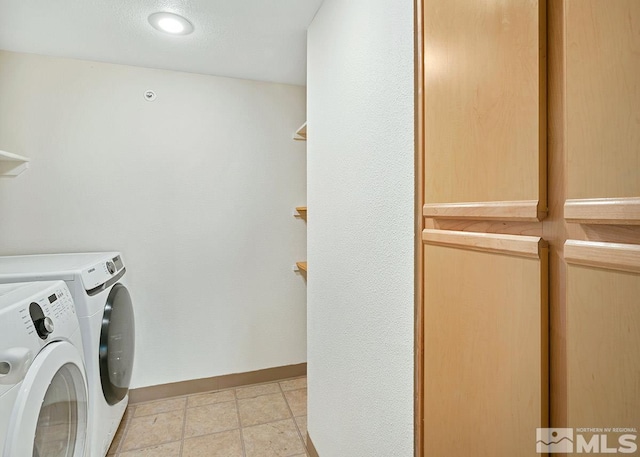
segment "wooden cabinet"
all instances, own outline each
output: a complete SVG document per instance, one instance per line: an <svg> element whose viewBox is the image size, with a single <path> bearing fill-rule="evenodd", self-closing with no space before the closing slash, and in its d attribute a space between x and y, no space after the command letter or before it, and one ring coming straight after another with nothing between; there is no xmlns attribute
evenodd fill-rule
<svg viewBox="0 0 640 457"><path fill-rule="evenodd" d="M566 0L564 4L565 62L565 88L566 200L563 208L568 231L564 249L566 268L566 394L563 418L567 427L640 427L640 2L633 0Z"/></svg>
<svg viewBox="0 0 640 457"><path fill-rule="evenodd" d="M536 456L535 429L548 424L548 270L547 245L541 240L538 220L546 215L546 108L545 1L448 1L424 0L423 151L423 216L427 218L423 235L423 379L423 449L426 456L460 455L491 456Z"/></svg>
<svg viewBox="0 0 640 457"><path fill-rule="evenodd" d="M640 2L636 0L563 0L447 1L423 0L419 2L419 71L418 138L419 214L417 340L418 405L416 450L419 456L465 455L506 457L536 455L536 427L640 427L640 105Z"/></svg>

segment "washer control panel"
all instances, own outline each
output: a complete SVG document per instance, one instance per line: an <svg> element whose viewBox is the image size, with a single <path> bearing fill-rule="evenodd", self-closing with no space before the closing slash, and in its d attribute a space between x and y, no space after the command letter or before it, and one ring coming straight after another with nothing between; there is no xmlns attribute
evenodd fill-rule
<svg viewBox="0 0 640 457"><path fill-rule="evenodd" d="M45 345L58 340L67 340L79 331L79 323L73 301L69 290L63 281L40 282L0 285L0 335L4 336L0 340L0 395L10 386L22 380L35 357Z"/></svg>
<svg viewBox="0 0 640 457"><path fill-rule="evenodd" d="M51 335L55 336L60 332L56 332L58 326L63 331L67 328L69 324L73 325L78 323L74 304L66 284L62 283L59 287L49 291L49 293L19 307L18 312L23 326L29 335L36 335L43 340L48 340Z"/></svg>
<svg viewBox="0 0 640 457"><path fill-rule="evenodd" d="M124 263L121 254L117 254L106 258L98 263L90 267L83 270L81 274L82 279L85 290L89 291L97 288L108 282L115 276L119 274L124 268Z"/></svg>

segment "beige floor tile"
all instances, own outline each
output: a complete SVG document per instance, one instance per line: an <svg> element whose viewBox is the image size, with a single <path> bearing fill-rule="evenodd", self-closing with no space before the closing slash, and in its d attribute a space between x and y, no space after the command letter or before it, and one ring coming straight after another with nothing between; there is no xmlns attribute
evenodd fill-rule
<svg viewBox="0 0 640 457"><path fill-rule="evenodd" d="M170 443L126 452L119 454L119 457L180 457L181 445L181 441Z"/></svg>
<svg viewBox="0 0 640 457"><path fill-rule="evenodd" d="M285 397L294 416L299 416L307 414L307 389L299 389L285 392Z"/></svg>
<svg viewBox="0 0 640 457"><path fill-rule="evenodd" d="M300 378L292 379L280 382L280 385L283 391L303 389L303 388L307 388L307 377L302 377Z"/></svg>
<svg viewBox="0 0 640 457"><path fill-rule="evenodd" d="M240 430L233 430L224 432L186 439L184 440L182 457L243 457L241 437L240 439Z"/></svg>
<svg viewBox="0 0 640 457"><path fill-rule="evenodd" d="M184 410L139 417L135 417L129 422L124 440L121 445L120 452L153 446L180 440L182 436L184 417Z"/></svg>
<svg viewBox="0 0 640 457"><path fill-rule="evenodd" d="M281 393L266 395L253 398L238 400L239 411L242 426L244 427L266 423L284 419L291 417L289 409Z"/></svg>
<svg viewBox="0 0 640 457"><path fill-rule="evenodd" d="M231 401L235 400L234 390L226 390L222 391L212 392L194 395L188 397L187 407L195 407L202 406L210 404Z"/></svg>
<svg viewBox="0 0 640 457"><path fill-rule="evenodd" d="M243 435L245 446L246 457L290 457L305 453L305 449L299 436L295 425L293 419L281 421L260 425L243 429Z"/></svg>
<svg viewBox="0 0 640 457"><path fill-rule="evenodd" d="M128 405L124 413L122 418L121 423L127 423L134 417L136 408L136 405Z"/></svg>
<svg viewBox="0 0 640 457"><path fill-rule="evenodd" d="M272 394L280 392L280 388L277 382L275 383L263 384L236 389L236 397L240 399L256 397L262 395Z"/></svg>
<svg viewBox="0 0 640 457"><path fill-rule="evenodd" d="M237 409L235 400L230 402L218 403L187 409L187 413L185 429L185 437L191 437L219 432L227 430L239 428L239 422Z"/></svg>
<svg viewBox="0 0 640 457"><path fill-rule="evenodd" d="M283 381L212 392L134 405L127 409L108 455L113 457L306 457L306 452L303 442L306 438L307 419L306 414L306 376ZM243 455L243 437L246 451ZM245 428L240 432L240 423Z"/></svg>
<svg viewBox="0 0 640 457"><path fill-rule="evenodd" d="M183 409L186 404L186 398L181 397L179 398L175 398L136 405L134 417L138 417L156 414Z"/></svg>
<svg viewBox="0 0 640 457"><path fill-rule="evenodd" d="M307 416L300 416L295 418L296 423L301 434L304 442L306 446L307 434Z"/></svg>

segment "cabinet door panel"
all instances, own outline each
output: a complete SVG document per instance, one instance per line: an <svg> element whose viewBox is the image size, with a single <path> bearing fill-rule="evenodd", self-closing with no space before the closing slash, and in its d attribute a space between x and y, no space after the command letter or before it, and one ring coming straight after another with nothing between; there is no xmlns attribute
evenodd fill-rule
<svg viewBox="0 0 640 457"><path fill-rule="evenodd" d="M640 197L640 88L640 2L636 0L566 0L566 105L568 172L568 199L629 197Z"/></svg>
<svg viewBox="0 0 640 457"><path fill-rule="evenodd" d="M479 456L504 457L536 455L535 429L547 425L548 403L547 290L547 268L546 249L541 250L540 258L530 258L439 246L426 245L424 249L424 403L425 412L424 435L424 456Z"/></svg>
<svg viewBox="0 0 640 457"><path fill-rule="evenodd" d="M640 430L640 274L569 264L567 275L567 308L568 412L568 423L573 427L633 427Z"/></svg>
<svg viewBox="0 0 640 457"><path fill-rule="evenodd" d="M544 1L514 1L424 0L424 83L425 203L545 200L545 83L544 54Z"/></svg>

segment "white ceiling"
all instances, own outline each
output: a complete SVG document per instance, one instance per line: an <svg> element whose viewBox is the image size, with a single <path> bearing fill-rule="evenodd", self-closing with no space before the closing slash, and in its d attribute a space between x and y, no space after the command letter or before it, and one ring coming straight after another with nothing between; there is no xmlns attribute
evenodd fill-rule
<svg viewBox="0 0 640 457"><path fill-rule="evenodd" d="M36 0L0 0L0 49L56 56L257 80L306 85L306 30L323 0ZM147 21L149 15L160 10L181 14L195 25L195 32L186 36L171 36L153 29Z"/></svg>

